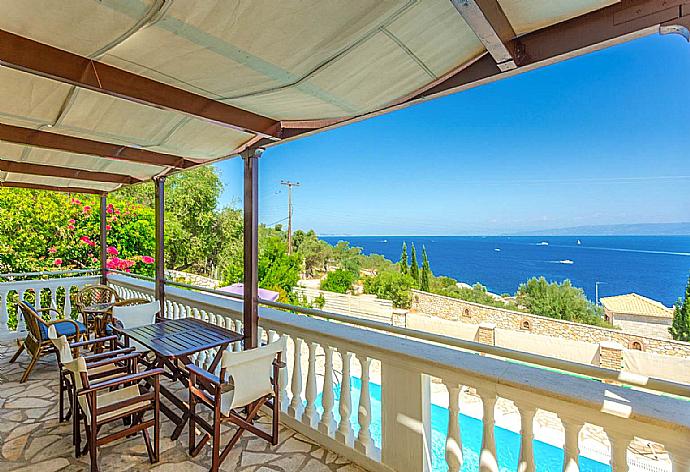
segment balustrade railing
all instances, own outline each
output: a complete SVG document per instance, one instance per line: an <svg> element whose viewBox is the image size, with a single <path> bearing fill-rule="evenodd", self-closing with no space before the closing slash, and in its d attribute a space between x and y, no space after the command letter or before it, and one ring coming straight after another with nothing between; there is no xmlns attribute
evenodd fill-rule
<svg viewBox="0 0 690 472"><path fill-rule="evenodd" d="M583 424L599 425L608 435L610 464L615 472L633 470L668 470L690 472L690 404L686 400L613 385L402 337L267 308L260 308L260 336L266 341L284 335L289 341L286 356L287 369L282 370L279 382L283 420L287 425L326 447L373 471L460 470L472 462L481 471L496 472L502 459L497 454L510 446L500 441L495 428L496 405L499 400L513 402L520 417L519 455L516 466L521 471L532 471L547 458L539 455L545 449L534 447L535 416L538 410L555 413L564 425L565 439L560 459L564 471L579 471L584 447L581 438ZM165 318L195 317L241 332L242 305L240 301L212 294L172 288L166 289ZM482 428L467 432L459 417L467 389L474 391L482 404ZM154 297L153 283L118 275L110 277L110 283L124 296ZM445 429L432 428L430 393L432 378L436 386L445 385ZM629 447L634 437L663 445L667 454L662 461L651 461L630 453ZM204 366L210 355L196 356L195 363ZM474 451L469 445L482 444Z"/></svg>
<svg viewBox="0 0 690 472"><path fill-rule="evenodd" d="M99 283L101 277L93 275L68 276L74 274L90 273L94 271L61 271L57 272L38 272L18 274L2 274L0 281L0 340L21 337L26 329L24 319L18 312L17 301L26 300L31 302L38 308L54 308L64 316L75 316L75 312L71 296L80 288L86 285ZM57 276L64 274L64 278L44 278ZM52 319L56 317L56 313L51 313ZM9 279L22 279L20 280L7 280Z"/></svg>

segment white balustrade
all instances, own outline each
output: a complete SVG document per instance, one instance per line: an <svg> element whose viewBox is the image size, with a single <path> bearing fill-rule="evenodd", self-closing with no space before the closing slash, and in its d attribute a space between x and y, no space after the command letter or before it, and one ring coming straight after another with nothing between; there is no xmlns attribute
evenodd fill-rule
<svg viewBox="0 0 690 472"><path fill-rule="evenodd" d="M336 424L333 411L334 404L333 363L333 355L334 349L330 346L324 346L324 378L322 394L322 400L323 412L319 426L319 431L329 437L333 437Z"/></svg>
<svg viewBox="0 0 690 472"><path fill-rule="evenodd" d="M559 373L503 361L374 331L260 307L261 337L269 341L284 335L292 347L283 358L289 368L281 369L278 380L283 423L373 472L426 472L431 471L429 397L430 376L440 379L448 390L448 426L445 443L445 460L450 472L461 471L463 462L461 425L459 421L461 385L473 387L482 401L483 419L479 470L495 472L499 469L494 425L495 408L499 397L513 401L520 416L521 434L518 472L533 472L539 463L533 446L536 408L557 414L565 427L564 470L578 471L579 433L585 422L602 426L609 436L611 443L611 463L614 471L640 470L671 471L660 462L653 468L633 454L627 455L632 434L667 446L674 471L690 472L690 412L683 400L570 376ZM242 306L237 300L170 287L166 289L166 298L175 303L171 316L193 316L241 332ZM380 451L374 448L371 387L373 382L381 384L381 424ZM353 354L357 357L361 370L357 421L360 428L355 439L351 420L353 387L351 380ZM115 286L152 297L154 284L116 275L110 279ZM6 319L7 288L0 284L0 322ZM319 418L316 402L317 381L323 375L322 401L323 413ZM318 345L324 350L324 365L316 362ZM339 423L335 416L335 388L338 393ZM372 361L382 364L380 374L370 369ZM302 370L306 368L306 387L303 391ZM341 372L340 384L333 385ZM338 373L339 359L343 369Z"/></svg>
<svg viewBox="0 0 690 472"><path fill-rule="evenodd" d="M352 353L339 349L342 363L342 376L339 394L339 410L340 420L336 434L336 439L342 443L352 447L353 443L354 435L350 417L351 413L351 376L350 372Z"/></svg>
<svg viewBox="0 0 690 472"><path fill-rule="evenodd" d="M459 422L459 396L461 389L461 385L445 383L449 397L449 414L447 436L445 447L445 457L449 472L460 472L463 462L461 434Z"/></svg>
<svg viewBox="0 0 690 472"><path fill-rule="evenodd" d="M313 342L308 342L308 363L307 378L305 392L305 396L306 404L303 415L302 420L312 428L316 428L320 419L315 404L317 394L316 371L316 355L317 343Z"/></svg>
<svg viewBox="0 0 690 472"><path fill-rule="evenodd" d="M301 360L302 356L302 348L303 340L299 338L293 338L293 358L291 384L291 391L292 397L291 402L288 408L288 414L296 419L301 420L303 414L304 408L302 397L302 364Z"/></svg>
<svg viewBox="0 0 690 472"><path fill-rule="evenodd" d="M519 402L514 402L517 408L521 419L521 444L518 465L518 472L534 472L536 468L533 443L534 437L534 420L536 413L536 408L530 405Z"/></svg>

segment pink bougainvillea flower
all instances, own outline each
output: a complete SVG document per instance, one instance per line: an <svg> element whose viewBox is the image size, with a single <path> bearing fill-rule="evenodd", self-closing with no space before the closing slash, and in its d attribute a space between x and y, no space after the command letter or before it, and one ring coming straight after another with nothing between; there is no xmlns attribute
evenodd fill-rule
<svg viewBox="0 0 690 472"><path fill-rule="evenodd" d="M92 209L91 206L87 205L86 204L83 208L83 213L89 213L91 210Z"/></svg>
<svg viewBox="0 0 690 472"><path fill-rule="evenodd" d="M75 226L71 224L66 227L70 230L74 230L75 228Z"/></svg>
<svg viewBox="0 0 690 472"><path fill-rule="evenodd" d="M84 236L80 237L80 242L87 243L85 244L90 244L92 242L88 236Z"/></svg>
<svg viewBox="0 0 690 472"><path fill-rule="evenodd" d="M116 247L110 246L107 249L107 253L111 255L118 255L119 253L119 252Z"/></svg>
<svg viewBox="0 0 690 472"><path fill-rule="evenodd" d="M110 231L112 229L111 225L106 225L106 231Z"/></svg>
<svg viewBox="0 0 690 472"><path fill-rule="evenodd" d="M75 222L75 219L72 219L68 220L68 223L72 225L75 224L76 220Z"/></svg>
<svg viewBox="0 0 690 472"><path fill-rule="evenodd" d="M120 215L120 210L116 209L115 208L114 212L116 215Z"/></svg>
<svg viewBox="0 0 690 472"><path fill-rule="evenodd" d="M61 258L56 258L54 261L54 265L58 266L62 265L63 262Z"/></svg>
<svg viewBox="0 0 690 472"><path fill-rule="evenodd" d="M148 256L142 256L141 259L143 263L148 264L153 264L155 261L156 260L152 257Z"/></svg>
<svg viewBox="0 0 690 472"><path fill-rule="evenodd" d="M77 205L81 204L81 201L75 198L72 198L71 203L73 204L77 204Z"/></svg>
<svg viewBox="0 0 690 472"><path fill-rule="evenodd" d="M91 257L91 261L94 263L98 261L98 259L94 257Z"/></svg>
<svg viewBox="0 0 690 472"><path fill-rule="evenodd" d="M117 216L113 216L112 220L113 222L117 221Z"/></svg>
<svg viewBox="0 0 690 472"><path fill-rule="evenodd" d="M106 261L106 266L108 269L112 269L124 271L128 271L135 263L135 261L125 259L121 259L117 257L112 257Z"/></svg>
<svg viewBox="0 0 690 472"><path fill-rule="evenodd" d="M51 246L48 250L49 253L53 254L57 252L57 249L54 245L52 248Z"/></svg>

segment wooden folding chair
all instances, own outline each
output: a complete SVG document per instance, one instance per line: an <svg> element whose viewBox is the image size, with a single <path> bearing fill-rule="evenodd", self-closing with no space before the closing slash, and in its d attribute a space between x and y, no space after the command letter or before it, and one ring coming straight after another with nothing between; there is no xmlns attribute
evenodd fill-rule
<svg viewBox="0 0 690 472"><path fill-rule="evenodd" d="M278 444L278 434L280 407L278 381L279 369L286 366L281 359L282 353L285 349L285 338L255 349L239 352L224 351L220 366L220 372L218 376L208 372L192 364L186 366L189 372L189 403L190 413L189 436L189 454L196 457L207 441L212 438L212 462L211 471L216 472L244 431L250 432L274 445ZM270 434L255 426L253 422L263 405L269 406L272 410L272 425ZM229 422L239 427L221 453L220 449L220 430L222 422ZM213 410L213 422L210 426L195 414L197 401ZM195 430L197 425L207 431L197 445ZM246 415L242 416L237 410L244 407Z"/></svg>
<svg viewBox="0 0 690 472"><path fill-rule="evenodd" d="M79 421L83 420L91 462L91 472L98 472L97 450L100 446L122 438L142 432L150 462L155 463L159 461L160 451L160 401L159 397L160 387L159 378L164 369L154 369L136 373L131 373L95 383L91 382L89 375L93 369L110 364L129 362L132 370L136 369L138 353L132 353L92 363L88 365L83 357L79 357L64 365L73 376L75 386L73 402L75 406L73 422L75 454L78 458L81 453L81 436L79 430ZM102 437L98 437L99 431L103 425L119 420L127 420L128 426ZM141 393L138 382L145 380L154 387L145 393ZM154 430L154 438L152 446L148 431L152 426ZM144 421L144 414L153 410L153 417Z"/></svg>
<svg viewBox="0 0 690 472"><path fill-rule="evenodd" d="M87 363L87 367L92 363L133 352L135 348L119 348L117 344L117 336L111 336L72 343L67 340L66 335L59 336L55 327L51 325L48 332L49 337L57 352L58 364L60 369L59 376L59 422L67 421L70 417L74 408L73 402L74 386L71 373L63 366L78 357L83 356ZM109 364L92 368L90 372L92 381L101 381L128 373L129 365L122 364ZM97 354L85 350L95 346L100 347L108 345L109 349ZM66 392L70 407L66 415L64 411L64 402Z"/></svg>
<svg viewBox="0 0 690 472"><path fill-rule="evenodd" d="M11 359L9 363L14 363L25 348L32 358L19 383L25 383L39 358L54 351L54 347L49 338L48 331L52 327L57 330L58 336L65 335L68 339L76 341L82 338L86 338L86 328L83 324L68 317L51 321L45 321L42 314L53 312L58 319L61 315L55 308L36 309L32 304L26 301L18 301L18 307L25 321L27 329L27 335L24 341L20 345L17 351Z"/></svg>

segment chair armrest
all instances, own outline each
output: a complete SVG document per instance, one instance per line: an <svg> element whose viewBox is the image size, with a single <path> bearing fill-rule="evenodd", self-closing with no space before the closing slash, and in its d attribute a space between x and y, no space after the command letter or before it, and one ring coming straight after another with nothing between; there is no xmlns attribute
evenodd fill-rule
<svg viewBox="0 0 690 472"><path fill-rule="evenodd" d="M87 356L83 356L87 364L91 364L101 360L122 355L131 353L135 351L135 347L128 347L130 348L125 348L113 350Z"/></svg>
<svg viewBox="0 0 690 472"><path fill-rule="evenodd" d="M140 353L134 352L133 353L122 355L115 357L109 358L95 362L90 363L89 367L93 368L113 364L117 362L127 361L133 359L138 359Z"/></svg>
<svg viewBox="0 0 690 472"><path fill-rule="evenodd" d="M79 348L85 346L91 345L92 344L105 342L110 341L116 341L118 338L114 335L110 335L112 336L107 336L99 338L95 338L90 340L82 341L78 342L70 343L70 348Z"/></svg>
<svg viewBox="0 0 690 472"><path fill-rule="evenodd" d="M189 372L200 377L204 380L216 386L221 387L221 382L219 377L199 367L194 364L189 364L185 366Z"/></svg>
<svg viewBox="0 0 690 472"><path fill-rule="evenodd" d="M125 375L114 379L110 379L102 382L93 384L87 389L83 389L78 392L78 395L84 395L89 393L112 388L123 384L137 382L147 378L161 375L165 371L161 368L153 369L138 373Z"/></svg>

